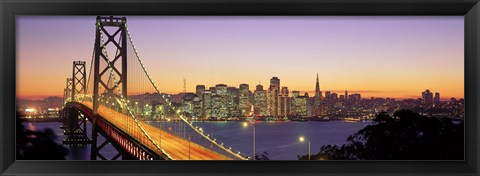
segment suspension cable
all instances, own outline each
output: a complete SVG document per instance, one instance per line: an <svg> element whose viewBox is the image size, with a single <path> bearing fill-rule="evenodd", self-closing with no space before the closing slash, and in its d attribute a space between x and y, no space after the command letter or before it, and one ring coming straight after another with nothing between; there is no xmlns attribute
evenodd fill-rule
<svg viewBox="0 0 480 176"><path fill-rule="evenodd" d="M137 119L133 114L128 105L129 104L125 105L126 103L125 98L124 98L122 93L119 89L118 83L116 80L114 75L113 75L113 68L110 62L110 59L109 59L107 50L104 44L104 41L103 36L101 31L100 22L97 21L98 30L100 31L100 34L102 42L102 48L105 52L106 55L105 55L108 61L108 65L109 67L114 80L112 81L114 82L116 87L119 92L121 100L120 101L125 104L124 105L134 121L141 131L147 138L157 149L161 151L170 159L172 159L172 157L159 146L156 143L151 137L144 129L140 124Z"/></svg>
<svg viewBox="0 0 480 176"><path fill-rule="evenodd" d="M182 121L183 121L192 129L206 139L228 153L229 153L238 158L243 160L247 160L247 158L239 154L232 151L231 147L227 148L223 146L223 142L219 144L216 140L217 139L212 139L208 136L205 135L202 130L200 130L196 127L194 127L192 122L190 122L185 118L183 116L180 112L176 110L176 109L172 104L172 103L169 99L165 98L165 95L161 93L156 85L148 73L140 57L132 39L130 32L129 32L127 23L125 23L125 27L130 41L134 50L136 56L143 70L150 82L153 86L155 88L156 92L160 94L165 101L170 106L168 107L172 108Z"/></svg>

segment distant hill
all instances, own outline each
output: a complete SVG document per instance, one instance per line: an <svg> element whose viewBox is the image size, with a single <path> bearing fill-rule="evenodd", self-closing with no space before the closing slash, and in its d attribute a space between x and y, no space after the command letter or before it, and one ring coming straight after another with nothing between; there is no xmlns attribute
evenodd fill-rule
<svg viewBox="0 0 480 176"><path fill-rule="evenodd" d="M18 99L17 102L17 109L19 109L34 108L40 110L45 110L49 108L61 108L63 105L63 97L51 96L46 98L42 100L38 100ZM128 97L130 101L137 101L141 104L146 103L151 103L154 101L156 101L160 103L164 103L163 98L161 98L161 94L155 93L146 93L144 94L136 95L132 95ZM193 93L178 93L180 94L170 95L171 100L172 99L173 103L181 103L183 99L187 96L192 96L195 94ZM168 96L168 94L164 94L162 95Z"/></svg>
<svg viewBox="0 0 480 176"><path fill-rule="evenodd" d="M63 97L51 96L41 100L33 100L23 99L19 99L16 101L17 105L17 109L35 108L36 109L41 110L45 110L49 108L61 108L63 104Z"/></svg>
<svg viewBox="0 0 480 176"><path fill-rule="evenodd" d="M187 98L185 97L189 97L194 98L192 97L196 94L195 93L191 93L187 92L185 93L181 93L173 95L172 96L172 101L176 103L182 103L183 99Z"/></svg>
<svg viewBox="0 0 480 176"><path fill-rule="evenodd" d="M164 103L164 101L160 94L156 93L144 93L146 94L135 95L131 95L128 97L130 101L137 101L141 104L145 103L143 102L150 103L156 101L160 103ZM195 94L193 93L181 93L172 95L167 94L163 94L161 95L170 96L171 99L173 103L181 103L183 99L187 96L192 96Z"/></svg>

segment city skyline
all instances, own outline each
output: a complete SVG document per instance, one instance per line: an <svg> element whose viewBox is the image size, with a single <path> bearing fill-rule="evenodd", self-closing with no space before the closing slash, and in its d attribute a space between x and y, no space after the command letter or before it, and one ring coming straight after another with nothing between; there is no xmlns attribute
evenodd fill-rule
<svg viewBox="0 0 480 176"><path fill-rule="evenodd" d="M381 94L382 92L387 93L389 92L387 91L364 90L347 90L349 89L341 90L328 90L320 89L323 97L326 91L340 95L344 94L346 90L349 94L363 94L361 95L370 94ZM220 83L216 83L218 84L211 85L199 84L194 86L202 85L206 87L207 88L211 87L215 87L217 85L225 85L228 87L233 87L239 89L241 84L245 84L249 86L249 90L254 93L255 87L255 86L259 85L263 86L265 91L269 90L268 89L268 85L270 84L257 84L252 86L252 85L244 83L240 83L237 85L231 85ZM405 99L422 99L422 95L417 95L419 96L412 95L414 96L406 97L394 97L372 96L368 96L362 97L362 99L377 98L390 98L402 100ZM45 96L32 96L24 98L20 98L20 99L31 100L40 100L49 97L54 96L61 97L64 95L47 95ZM294 91L298 91L303 96L306 92L312 98L315 94L316 90L301 91L299 90L289 90L290 93ZM188 90L184 92L184 90L173 93L165 93L168 94L172 94L191 93L195 93L195 87L193 87L193 90ZM450 101L451 98L457 98L461 99L464 97L449 97L441 96L440 100L443 101ZM442 92L435 91L432 93L440 93ZM281 87L288 87L288 85L284 85ZM422 90L420 91L429 90L428 87L427 89ZM157 93L155 92L148 92L151 93ZM130 94L133 95L138 95L136 94ZM264 87L267 86L267 88Z"/></svg>
<svg viewBox="0 0 480 176"><path fill-rule="evenodd" d="M312 96L315 91L315 73L319 73L321 91L361 93L362 97L421 98L420 93L426 89L441 93L442 101L451 97L463 98L464 79L463 74L463 17L457 17L254 17L128 17L128 24L139 51L153 77L160 85L161 92L172 93L183 92L183 78L187 79L187 92L194 92L196 85L214 86L220 84L236 87L243 83L249 84L251 92L259 82L267 89L271 76L278 76L281 80L281 86L288 86L290 91L308 92ZM62 95L66 77L71 76L71 60L81 60L90 61L95 27L93 23L95 17L23 17L17 19L18 28L17 37L17 97L29 99ZM47 62L49 67L42 67L39 62ZM143 28L147 23L153 25L148 28Z"/></svg>

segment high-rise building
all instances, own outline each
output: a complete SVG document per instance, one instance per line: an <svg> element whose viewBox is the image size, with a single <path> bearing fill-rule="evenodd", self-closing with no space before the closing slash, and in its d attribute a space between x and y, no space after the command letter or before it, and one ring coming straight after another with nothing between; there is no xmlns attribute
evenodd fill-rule
<svg viewBox="0 0 480 176"><path fill-rule="evenodd" d="M211 97L211 105L212 103L211 112L211 117L217 118L221 118L226 117L229 115L229 108L228 103L229 105L229 99L227 89L228 89L227 85L223 84L217 84L214 89L216 89Z"/></svg>
<svg viewBox="0 0 480 176"><path fill-rule="evenodd" d="M260 84L256 86L256 90L254 92L254 114L257 116L266 116L268 115L267 102L267 93L265 89L264 91L262 84L261 86Z"/></svg>
<svg viewBox="0 0 480 176"><path fill-rule="evenodd" d="M272 77L270 80L270 87L274 86L275 87L279 89L280 87L280 79L277 77Z"/></svg>
<svg viewBox="0 0 480 176"><path fill-rule="evenodd" d="M203 105L204 107L204 101L203 103L205 89L205 85L197 85L196 88L196 94L198 97L199 98L194 99L194 104L194 108L199 108L200 110L196 109L194 113L196 117L205 117L204 110ZM197 101L195 101L197 99L199 100Z"/></svg>
<svg viewBox="0 0 480 176"><path fill-rule="evenodd" d="M202 107L202 113L204 118L207 118L211 117L212 101L212 91L210 90L205 90L203 94Z"/></svg>
<svg viewBox="0 0 480 176"><path fill-rule="evenodd" d="M305 94L305 96L300 96L300 92L298 91L292 91L291 106L291 115L294 116L298 116L305 117L309 114L307 114L308 102L308 94Z"/></svg>
<svg viewBox="0 0 480 176"><path fill-rule="evenodd" d="M272 77L270 80L270 86L268 90L268 106L269 114L272 116L279 116L280 112L279 105L280 84L280 79L277 78L279 77Z"/></svg>
<svg viewBox="0 0 480 176"><path fill-rule="evenodd" d="M292 91L292 97L294 98L300 96L300 92L298 91Z"/></svg>
<svg viewBox="0 0 480 176"><path fill-rule="evenodd" d="M319 79L318 74L317 72L316 83L315 93L314 97L319 98L323 97L322 96L322 94L320 90Z"/></svg>
<svg viewBox="0 0 480 176"><path fill-rule="evenodd" d="M228 116L231 117L236 117L240 116L239 103L239 89L238 89L235 87L228 87L227 90L227 102Z"/></svg>
<svg viewBox="0 0 480 176"><path fill-rule="evenodd" d="M182 100L182 105L181 110L184 115L184 116L188 117L192 117L193 116L194 108L193 102L194 96L196 94L190 93L186 93Z"/></svg>
<svg viewBox="0 0 480 176"><path fill-rule="evenodd" d="M355 93L350 95L349 96L349 100L352 102L359 102L361 99L361 94Z"/></svg>
<svg viewBox="0 0 480 176"><path fill-rule="evenodd" d="M330 98L335 100L338 99L338 94L336 93L331 93L330 97L332 97Z"/></svg>
<svg viewBox="0 0 480 176"><path fill-rule="evenodd" d="M278 116L285 117L286 117L290 115L290 107L289 92L288 87L284 87L286 86L282 87L280 97L279 96L280 104L280 115Z"/></svg>
<svg viewBox="0 0 480 176"><path fill-rule="evenodd" d="M321 116L322 114L321 108L322 110L321 99L322 95L320 89L318 73L317 72L316 83L315 94L312 100L312 115L315 116Z"/></svg>
<svg viewBox="0 0 480 176"><path fill-rule="evenodd" d="M240 84L239 87L239 104L240 112L242 116L248 116L250 115L251 105L249 100L250 98L250 94L251 94L249 89L249 85L247 84Z"/></svg>
<svg viewBox="0 0 480 176"><path fill-rule="evenodd" d="M197 85L196 88L196 94L200 96L201 96L201 93L202 95L205 90L205 85Z"/></svg>
<svg viewBox="0 0 480 176"><path fill-rule="evenodd" d="M224 104L222 100L222 96L215 94L213 96L212 94L211 101L212 105L211 110L211 115L210 117L214 119L222 118L227 116L227 110L225 105L224 107Z"/></svg>
<svg viewBox="0 0 480 176"><path fill-rule="evenodd" d="M456 103L457 100L455 99L457 98L451 97L450 100L451 103Z"/></svg>
<svg viewBox="0 0 480 176"><path fill-rule="evenodd" d="M422 92L422 96L423 102L424 104L429 106L433 104L433 93L429 91L431 90L427 89L426 91Z"/></svg>
<svg viewBox="0 0 480 176"><path fill-rule="evenodd" d="M345 101L348 101L348 96L349 98L348 93L348 91L345 91L345 97L344 95Z"/></svg>
<svg viewBox="0 0 480 176"><path fill-rule="evenodd" d="M222 96L226 96L227 94L227 85L223 84L217 84L215 87L215 94Z"/></svg>
<svg viewBox="0 0 480 176"><path fill-rule="evenodd" d="M330 91L326 91L325 94L325 99L331 99L331 92Z"/></svg>
<svg viewBox="0 0 480 176"><path fill-rule="evenodd" d="M439 104L440 102L440 93L438 92L436 92L434 98L434 102L435 104Z"/></svg>
<svg viewBox="0 0 480 176"><path fill-rule="evenodd" d="M211 92L212 93L216 93L216 87L209 87L208 91L209 89Z"/></svg>
<svg viewBox="0 0 480 176"><path fill-rule="evenodd" d="M263 90L263 86L260 84L257 85L255 90Z"/></svg>
<svg viewBox="0 0 480 176"><path fill-rule="evenodd" d="M288 97L289 96L289 92L288 87L284 86L283 86L281 90L281 95L284 96Z"/></svg>
<svg viewBox="0 0 480 176"><path fill-rule="evenodd" d="M192 117L196 117L198 118L200 117L204 117L202 107L202 101L198 95L196 93L193 98L193 103L192 101L193 109L193 113Z"/></svg>
<svg viewBox="0 0 480 176"><path fill-rule="evenodd" d="M307 117L312 117L313 115L313 104L311 100L312 100L309 96L307 92L304 94L304 98L305 96L307 100L307 107L306 109Z"/></svg>

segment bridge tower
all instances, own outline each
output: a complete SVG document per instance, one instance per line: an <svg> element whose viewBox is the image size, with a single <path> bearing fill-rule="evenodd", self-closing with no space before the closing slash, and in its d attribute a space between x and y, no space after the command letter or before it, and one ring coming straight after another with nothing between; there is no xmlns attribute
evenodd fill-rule
<svg viewBox="0 0 480 176"><path fill-rule="evenodd" d="M63 90L65 90L64 95L64 105L68 102L70 101L72 89L73 83L72 78L67 78L66 81L66 88Z"/></svg>
<svg viewBox="0 0 480 176"><path fill-rule="evenodd" d="M68 137L62 142L65 144L86 144L90 143L86 132L87 128L86 126L87 120L84 115L74 108L70 108L65 112L66 118L66 128L65 133ZM83 100L78 97L84 97L86 93L86 74L85 61L74 61L73 64L72 77L67 85L71 84L69 89L70 95L70 101L78 101Z"/></svg>
<svg viewBox="0 0 480 176"><path fill-rule="evenodd" d="M71 95L72 101L79 99L74 96L79 94L82 95L82 94L85 95L86 93L86 68L85 66L86 62L84 61L75 61L73 62L72 83L72 93Z"/></svg>
<svg viewBox="0 0 480 176"><path fill-rule="evenodd" d="M120 102L120 96L127 98L127 41L126 20L125 16L121 18L112 16L108 17L103 17L97 16L96 29L94 63L94 80L93 84L94 88L93 101L93 111L95 115L98 111L99 101L99 87L101 86L105 91L107 96L114 98L118 102ZM110 69L112 69L116 75L116 84L109 84L109 80L104 77L105 74L110 74ZM118 51L112 58L111 53L105 54L104 51L108 46L112 46ZM115 27L116 31L112 34L107 31L106 27L111 29ZM120 95L114 93L118 85L121 89ZM106 39L102 44L102 33ZM105 63L105 66L101 68L101 63ZM115 39L119 34L118 41ZM119 60L121 64L116 64ZM120 65L120 69L116 67ZM122 109L126 109L123 106Z"/></svg>
<svg viewBox="0 0 480 176"><path fill-rule="evenodd" d="M69 102L70 100L72 89L73 82L72 84L72 78L66 78L66 86L64 90L63 105L65 107L68 101ZM64 107L60 113L60 115L62 119L63 126L60 128L65 129L67 128L67 116L68 112Z"/></svg>
<svg viewBox="0 0 480 176"><path fill-rule="evenodd" d="M126 17L103 17L97 16L96 23L96 32L94 52L94 70L93 75L94 79L93 84L93 111L94 117L92 120L92 142L91 159L95 161L98 155L101 159L106 159L98 152L110 141L106 140L104 143L97 147L97 139L98 135L97 126L97 120L96 116L98 112L99 104L99 87L101 86L105 91L104 95L111 97L118 102L122 111L126 114L126 108L122 102L121 104L121 97L127 99L127 42ZM109 80L105 78L104 74L110 74L111 68L117 76L115 78L115 84L109 84ZM107 46L110 46L117 50L114 56L112 57L111 53L105 53ZM115 94L116 88L121 88L120 95ZM110 29L114 29L115 32L111 33L108 32L107 27ZM124 154L123 159L129 159ZM103 41L103 36L107 41ZM101 63L106 66L100 66ZM115 63L120 61L120 64ZM115 159L119 156L117 155L114 159ZM117 68L118 65L121 68Z"/></svg>

